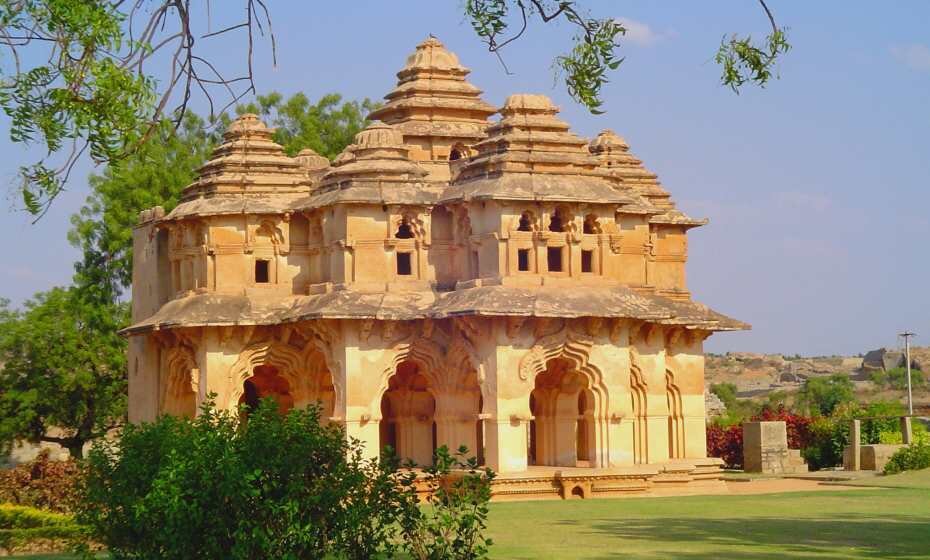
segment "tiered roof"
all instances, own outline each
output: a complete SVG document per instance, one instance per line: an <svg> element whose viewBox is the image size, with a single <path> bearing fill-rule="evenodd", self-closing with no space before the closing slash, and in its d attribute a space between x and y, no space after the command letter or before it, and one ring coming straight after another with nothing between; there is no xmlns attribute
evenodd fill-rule
<svg viewBox="0 0 930 560"><path fill-rule="evenodd" d="M545 95L518 94L510 96L501 110L502 119L488 128L488 137L476 145L477 154L461 170L445 199L475 199L488 198L514 200L587 201L629 205L633 199L611 186L610 178L597 159L587 149L587 141L570 132L569 125L557 117L558 109Z"/></svg>
<svg viewBox="0 0 930 560"><path fill-rule="evenodd" d="M600 162L601 167L618 180L621 189L643 199L650 206L656 208L655 215L650 219L650 223L679 225L693 227L706 224L707 220L693 219L677 209L668 192L661 185L656 174L646 168L641 160L630 152L630 147L626 140L609 129L604 129L589 144L588 149Z"/></svg>
<svg viewBox="0 0 930 560"><path fill-rule="evenodd" d="M571 132L568 125L557 117L558 109L545 95L510 95L501 111L502 120L489 126L487 118L497 110L480 99L480 91L465 80L468 70L434 37L422 42L398 74L399 84L387 97L387 106L371 115L388 122L372 122L331 164L310 149L290 159L272 139L272 131L254 115L244 115L233 122L196 181L184 190L181 203L165 220L230 213L263 214L298 212L339 203L424 205L482 199L611 203L625 212L647 214L652 222L690 226L702 224L678 211L656 177L630 151L626 141L607 130L590 143ZM453 291L414 287L415 291L369 291L347 284L326 293L288 296L271 293L240 295L214 293L194 294L168 301L156 314L126 330L131 332L196 325L256 325L325 318L371 318L397 320L438 319L467 315L549 317L616 317L709 330L730 330L748 327L693 301L671 299L618 284L591 285L582 290L565 290L563 286L524 287L463 281ZM411 155L409 145L424 137L472 138L477 155L461 163L453 183L438 183Z"/></svg>
<svg viewBox="0 0 930 560"><path fill-rule="evenodd" d="M396 125L405 137L447 137L477 140L483 137L488 118L496 112L496 108L480 99L481 91L465 79L471 70L461 65L456 55L447 50L437 38L430 37L417 46L415 52L409 56L403 69L397 73L398 81L397 86L385 96L386 105L372 113L369 118Z"/></svg>
<svg viewBox="0 0 930 560"><path fill-rule="evenodd" d="M357 134L351 147L337 157L329 171L324 175L319 185L308 198L295 203L295 208L308 209L339 203L409 203L429 203L435 201L438 191L423 182L428 172L408 157L409 148L404 144L404 137L396 127L376 121Z"/></svg>
<svg viewBox="0 0 930 560"><path fill-rule="evenodd" d="M210 215L247 213L262 214L283 212L289 202L307 192L309 182L307 173L301 162L286 155L283 148L272 140L273 130L268 128L255 114L244 114L232 122L224 134L224 141L213 152L208 162L198 169L198 178L183 190L180 204L165 218L172 220L194 215Z"/></svg>

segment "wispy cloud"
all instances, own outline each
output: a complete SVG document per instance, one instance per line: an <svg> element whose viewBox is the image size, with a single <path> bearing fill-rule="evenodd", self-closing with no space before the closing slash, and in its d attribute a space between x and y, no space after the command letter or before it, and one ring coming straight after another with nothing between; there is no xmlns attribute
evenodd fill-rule
<svg viewBox="0 0 930 560"><path fill-rule="evenodd" d="M896 45L891 47L890 52L899 62L912 69L920 71L926 71L930 72L930 49L927 45L916 43L904 45Z"/></svg>
<svg viewBox="0 0 930 560"><path fill-rule="evenodd" d="M638 46L651 46L664 39L674 36L674 32L670 31L660 32L655 30L648 24L629 18L619 17L615 20L623 25L626 30L623 40Z"/></svg>

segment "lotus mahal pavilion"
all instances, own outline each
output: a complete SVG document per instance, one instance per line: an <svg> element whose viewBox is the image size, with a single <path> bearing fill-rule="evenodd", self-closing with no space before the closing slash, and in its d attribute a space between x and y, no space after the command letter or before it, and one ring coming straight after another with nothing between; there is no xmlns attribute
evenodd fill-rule
<svg viewBox="0 0 930 560"><path fill-rule="evenodd" d="M209 393L224 410L273 396L282 410L318 403L325 423L337 423L373 457L388 444L403 458L427 465L437 446L464 447L498 473L496 497L606 496L718 481L720 461L706 457L703 342L714 332L749 328L692 300L685 281L688 230L707 223L684 214L620 136L606 129L590 141L574 134L545 95L514 94L499 108L484 101L456 56L430 37L409 56L383 106L370 114L371 124L332 162L308 149L290 158L255 114L238 117L171 213L158 207L142 212L134 233L133 324L125 331L130 341L129 413L131 422L150 421L161 414L193 415Z"/></svg>

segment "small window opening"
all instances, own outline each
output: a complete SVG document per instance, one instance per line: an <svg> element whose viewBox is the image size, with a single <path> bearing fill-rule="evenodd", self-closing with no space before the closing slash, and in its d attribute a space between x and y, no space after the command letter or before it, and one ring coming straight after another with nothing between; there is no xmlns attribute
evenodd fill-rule
<svg viewBox="0 0 930 560"><path fill-rule="evenodd" d="M471 251L471 267L473 272L473 276L477 279L480 275L479 260L479 255L477 251Z"/></svg>
<svg viewBox="0 0 930 560"><path fill-rule="evenodd" d="M518 270L526 272L530 270L530 249L518 249Z"/></svg>
<svg viewBox="0 0 930 560"><path fill-rule="evenodd" d="M397 274L401 276L405 276L412 275L412 262L411 253L397 253Z"/></svg>
<svg viewBox="0 0 930 560"><path fill-rule="evenodd" d="M401 239L409 239L414 238L414 234L411 226L408 220L405 218L401 222L395 235L396 238Z"/></svg>
<svg viewBox="0 0 930 560"><path fill-rule="evenodd" d="M452 149L449 156L449 161L455 161L461 159L462 155L460 151L457 149Z"/></svg>
<svg viewBox="0 0 930 560"><path fill-rule="evenodd" d="M586 217L583 226L583 234L597 234L601 233L601 229L594 215L590 215Z"/></svg>
<svg viewBox="0 0 930 560"><path fill-rule="evenodd" d="M593 250L581 250L581 273L593 273Z"/></svg>
<svg viewBox="0 0 930 560"><path fill-rule="evenodd" d="M547 251L548 270L551 272L562 272L562 248L558 247L549 247Z"/></svg>
<svg viewBox="0 0 930 560"><path fill-rule="evenodd" d="M519 231L529 232L532 231L532 220L528 212L524 212L521 216L519 221L518 230Z"/></svg>
<svg viewBox="0 0 930 560"><path fill-rule="evenodd" d="M267 260L255 260L255 283L270 283L270 262Z"/></svg>
<svg viewBox="0 0 930 560"><path fill-rule="evenodd" d="M551 216L549 226L549 230L553 232L563 232L563 220L561 214L558 212Z"/></svg>

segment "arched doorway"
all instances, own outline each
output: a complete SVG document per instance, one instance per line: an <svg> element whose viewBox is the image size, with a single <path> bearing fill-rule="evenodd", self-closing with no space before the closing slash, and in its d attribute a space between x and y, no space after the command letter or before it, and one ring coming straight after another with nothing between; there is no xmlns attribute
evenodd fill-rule
<svg viewBox="0 0 930 560"><path fill-rule="evenodd" d="M269 365L261 365L254 368L253 375L243 382L243 392L239 400L239 405L245 405L246 413L257 407L262 399L270 397L277 403L279 412L285 414L294 407L294 399L291 393L290 383L283 377L275 366Z"/></svg>
<svg viewBox="0 0 930 560"><path fill-rule="evenodd" d="M530 396L530 408L533 419L530 423L529 431L528 462L537 465L560 466L597 466L597 451L595 411L595 397L587 377L575 370L572 362L561 358L549 360L545 372L536 376L534 389Z"/></svg>
<svg viewBox="0 0 930 560"><path fill-rule="evenodd" d="M403 462L411 461L418 465L431 465L436 447L436 425L435 420L436 402L427 378L421 373L418 364L412 361L404 361L398 365L394 374L390 377L387 390L381 398L381 410L382 418L379 425L380 447L383 449L389 445Z"/></svg>

